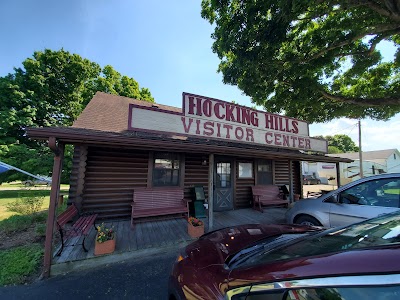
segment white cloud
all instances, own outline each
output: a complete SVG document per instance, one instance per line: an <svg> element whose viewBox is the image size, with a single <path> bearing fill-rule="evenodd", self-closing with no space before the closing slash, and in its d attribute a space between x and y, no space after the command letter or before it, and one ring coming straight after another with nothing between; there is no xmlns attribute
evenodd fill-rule
<svg viewBox="0 0 400 300"><path fill-rule="evenodd" d="M361 120L361 139L363 151L368 151L400 148L400 113L388 121L376 121L368 119ZM357 124L357 120L348 119L342 118L343 119L338 119L328 123L310 124L310 136L321 135L325 136L327 135L344 134L349 136L358 146L359 140L359 133Z"/></svg>

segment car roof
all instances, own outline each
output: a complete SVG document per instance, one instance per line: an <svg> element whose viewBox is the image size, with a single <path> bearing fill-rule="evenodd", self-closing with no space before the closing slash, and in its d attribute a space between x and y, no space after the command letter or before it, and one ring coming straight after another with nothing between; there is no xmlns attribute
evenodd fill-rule
<svg viewBox="0 0 400 300"><path fill-rule="evenodd" d="M246 278L252 274L260 274L265 273L263 280L270 281L279 278L283 280L291 278L305 278L309 277L371 274L400 272L400 262L398 258L400 254L400 224L400 210L355 224L338 228L333 228L298 241L294 241L288 248L285 246L263 254L266 260L258 260L253 264L243 265L244 268L237 267L241 274L237 277ZM315 245L313 249L308 250L303 248L311 245ZM232 275L233 279L236 275L234 269Z"/></svg>
<svg viewBox="0 0 400 300"><path fill-rule="evenodd" d="M396 178L400 179L400 173L386 173L384 174L376 175L372 176L364 177L352 182L351 182L339 187L338 188L327 193L318 198L319 199L325 200L327 198L332 194L334 194L342 191L351 187L366 182L381 179L385 179Z"/></svg>

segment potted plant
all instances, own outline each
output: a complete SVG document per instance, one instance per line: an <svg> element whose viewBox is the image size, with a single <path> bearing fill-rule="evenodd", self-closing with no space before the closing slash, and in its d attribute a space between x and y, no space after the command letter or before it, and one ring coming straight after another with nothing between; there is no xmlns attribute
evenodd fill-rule
<svg viewBox="0 0 400 300"><path fill-rule="evenodd" d="M107 228L103 222L100 226L97 226L97 231L95 243L94 255L98 255L109 254L115 251L116 234L113 227Z"/></svg>
<svg viewBox="0 0 400 300"><path fill-rule="evenodd" d="M192 238L196 238L199 237L204 234L204 222L194 217L189 217L188 220L188 233Z"/></svg>

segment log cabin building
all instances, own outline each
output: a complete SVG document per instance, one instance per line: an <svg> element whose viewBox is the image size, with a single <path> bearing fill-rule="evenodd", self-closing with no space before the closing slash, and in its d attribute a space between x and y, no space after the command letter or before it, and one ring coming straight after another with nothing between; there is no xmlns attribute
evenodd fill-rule
<svg viewBox="0 0 400 300"><path fill-rule="evenodd" d="M130 218L134 188L178 186L184 188L185 198L193 199L193 186L204 186L206 196L212 196L212 211L230 210L250 207L252 202L251 185L271 184L288 187L290 200L294 194L301 194L301 161L327 162L338 163L347 159L324 156L327 151L327 141L310 137L307 122L261 111L219 100L183 92L183 109L174 107L98 92L71 127L28 128L28 134L31 138L47 140L55 155L53 174L52 198L57 199L59 191L59 175L62 169L62 152L65 144L71 144L75 147L68 202L74 202L80 210L96 212L100 218L108 219L123 218Z"/></svg>

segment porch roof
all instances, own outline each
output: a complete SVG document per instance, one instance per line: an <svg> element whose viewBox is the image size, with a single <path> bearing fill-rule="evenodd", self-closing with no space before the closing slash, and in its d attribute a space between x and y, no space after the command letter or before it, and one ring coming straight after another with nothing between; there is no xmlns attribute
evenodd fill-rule
<svg viewBox="0 0 400 300"><path fill-rule="evenodd" d="M223 155L233 155L241 157L253 157L273 159L289 159L297 161L332 162L352 162L353 160L345 158L327 156L320 154L309 154L301 151L259 146L241 143L236 143L176 135L157 134L145 132L134 132L130 131L116 132L104 131L84 128L68 127L47 127L43 128L27 128L28 137L47 140L51 137L55 138L60 142L67 144L79 144L98 145L123 148L139 148L145 150L158 150L160 149L179 152L186 152L190 151L195 153Z"/></svg>

